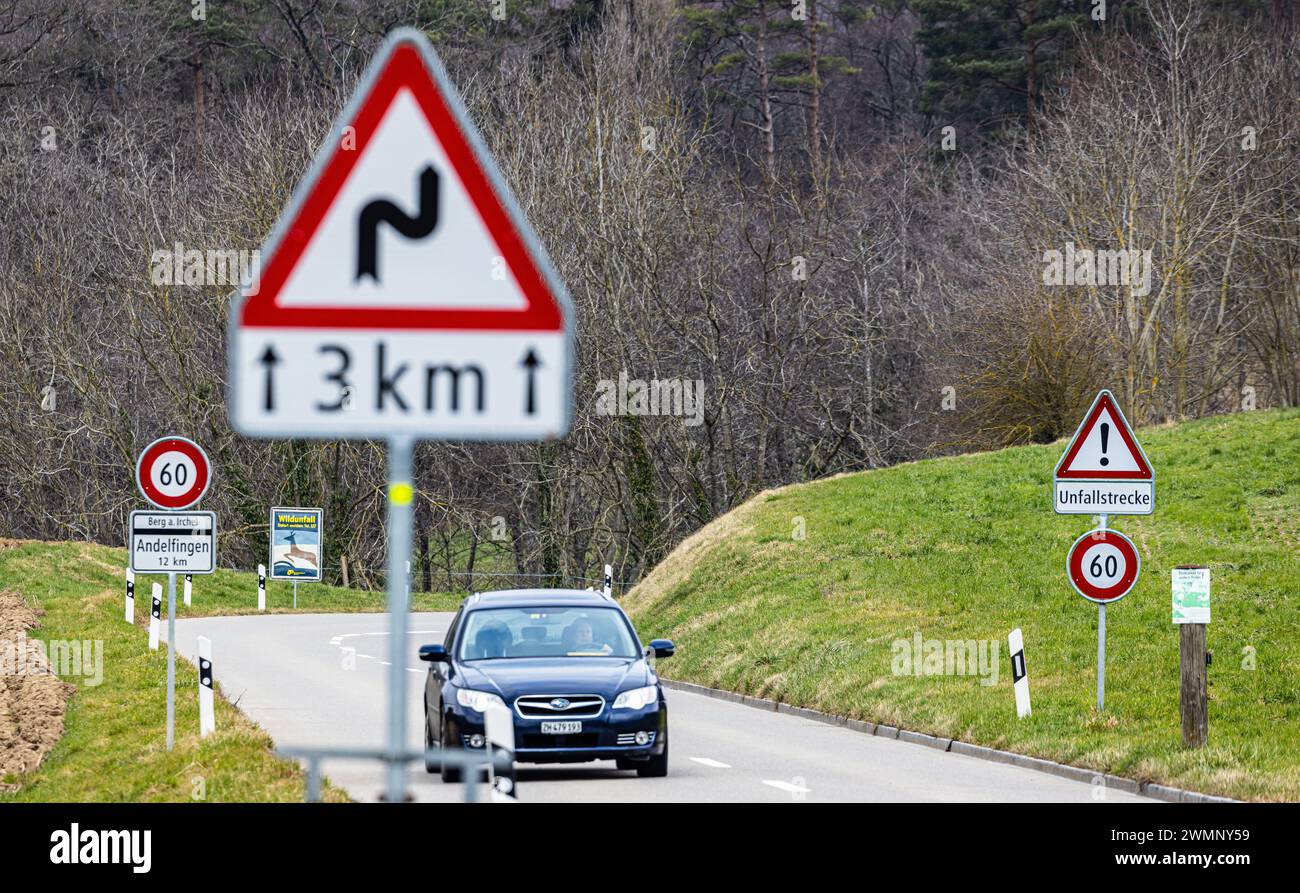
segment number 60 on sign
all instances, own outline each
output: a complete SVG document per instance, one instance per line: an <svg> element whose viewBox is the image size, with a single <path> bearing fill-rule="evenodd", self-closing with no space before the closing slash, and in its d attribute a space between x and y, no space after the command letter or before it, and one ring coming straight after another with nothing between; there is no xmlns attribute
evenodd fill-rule
<svg viewBox="0 0 1300 893"><path fill-rule="evenodd" d="M1098 603L1110 603L1119 600L1133 588L1140 573L1140 557L1132 541L1118 531L1097 529L1087 532L1077 539L1069 551L1067 559L1067 574L1073 587L1085 598Z"/></svg>

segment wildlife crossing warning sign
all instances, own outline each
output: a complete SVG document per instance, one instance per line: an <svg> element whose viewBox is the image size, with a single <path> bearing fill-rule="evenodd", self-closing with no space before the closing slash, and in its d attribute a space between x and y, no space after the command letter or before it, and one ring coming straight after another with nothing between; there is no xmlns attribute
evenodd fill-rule
<svg viewBox="0 0 1300 893"><path fill-rule="evenodd" d="M1098 394L1056 467L1054 478L1054 508L1057 513L1102 515L1151 514L1154 510L1154 474L1145 454L1110 390L1102 390Z"/></svg>
<svg viewBox="0 0 1300 893"><path fill-rule="evenodd" d="M380 50L278 223L265 249L261 277L244 285L231 307L230 338L231 419L242 433L261 436L515 440L558 438L568 431L571 399L572 315L568 294L511 194L423 33L399 28Z"/></svg>
<svg viewBox="0 0 1300 893"><path fill-rule="evenodd" d="M304 582L317 582L321 581L322 549L321 543L322 527L322 510L318 508L299 508L273 507L270 512L270 579Z"/></svg>

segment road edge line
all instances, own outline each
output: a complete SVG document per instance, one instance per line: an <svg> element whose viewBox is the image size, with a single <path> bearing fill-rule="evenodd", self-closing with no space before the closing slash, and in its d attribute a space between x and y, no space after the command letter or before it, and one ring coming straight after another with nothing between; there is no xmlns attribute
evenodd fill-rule
<svg viewBox="0 0 1300 893"><path fill-rule="evenodd" d="M782 713L849 729L855 732L889 738L988 761L1007 764L1090 784L1099 777L1107 787L1166 802L1181 803L1239 803L1244 802L1231 798L1206 794L1152 782L1146 782L1040 758L868 721L854 719L813 709L691 683L659 677L661 684L668 688L740 704L749 707Z"/></svg>

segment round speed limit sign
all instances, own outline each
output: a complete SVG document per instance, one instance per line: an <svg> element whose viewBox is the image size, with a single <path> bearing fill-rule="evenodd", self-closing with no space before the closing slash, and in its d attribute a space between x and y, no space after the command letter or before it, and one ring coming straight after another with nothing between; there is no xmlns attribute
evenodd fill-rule
<svg viewBox="0 0 1300 893"><path fill-rule="evenodd" d="M1140 556L1131 540L1117 531L1097 529L1084 534L1076 540L1069 552L1067 560L1067 573L1071 583L1082 596L1097 603L1109 603L1119 600L1134 587L1140 572Z"/></svg>
<svg viewBox="0 0 1300 893"><path fill-rule="evenodd" d="M159 508L173 510L184 509L197 503L204 496L210 481L210 465L205 452L194 442L186 438L170 436L153 441L142 453L137 465L137 482L144 497Z"/></svg>

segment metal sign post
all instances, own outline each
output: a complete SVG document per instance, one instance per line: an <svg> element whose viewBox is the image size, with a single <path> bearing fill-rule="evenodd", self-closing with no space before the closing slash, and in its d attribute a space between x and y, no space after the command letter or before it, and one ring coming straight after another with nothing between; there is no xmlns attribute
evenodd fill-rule
<svg viewBox="0 0 1300 893"><path fill-rule="evenodd" d="M176 601L175 596L176 572L168 572L168 634L166 712L166 747L169 752L174 748L175 656L176 651L175 622Z"/></svg>
<svg viewBox="0 0 1300 893"><path fill-rule="evenodd" d="M1098 712L1103 712L1105 703L1105 677L1106 607L1103 603L1098 605L1098 655L1097 678L1097 706Z"/></svg>
<svg viewBox="0 0 1300 893"><path fill-rule="evenodd" d="M1097 708L1099 713L1104 711L1105 693L1105 637L1106 605L1103 601L1098 606L1098 652L1097 675ZM1100 515L1099 531L1105 531L1107 527L1107 515Z"/></svg>
<svg viewBox="0 0 1300 893"><path fill-rule="evenodd" d="M1130 540L1120 532L1107 528L1107 515L1100 515L1098 527L1080 536L1070 548L1066 562L1067 576L1079 595L1098 604L1098 636L1097 696L1098 712L1104 710L1105 664L1106 606L1123 598L1135 585L1140 575L1141 561L1138 550Z"/></svg>
<svg viewBox="0 0 1300 893"><path fill-rule="evenodd" d="M404 797L405 765L397 761L397 755L405 750L407 668L405 655L408 632L409 609L406 570L411 540L413 488L412 483L412 437L397 436L389 439L388 532L388 609L390 617L390 658L388 762L388 802L401 802Z"/></svg>

